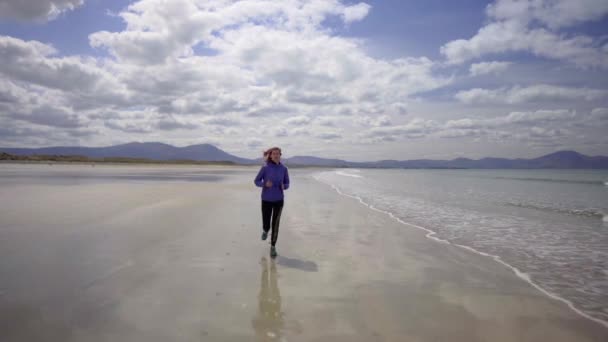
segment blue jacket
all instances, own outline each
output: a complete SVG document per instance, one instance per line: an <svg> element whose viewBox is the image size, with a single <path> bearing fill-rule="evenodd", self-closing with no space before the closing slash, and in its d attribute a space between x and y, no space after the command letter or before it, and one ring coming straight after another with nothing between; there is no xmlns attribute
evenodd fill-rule
<svg viewBox="0 0 608 342"><path fill-rule="evenodd" d="M281 163L277 164L269 160L264 166L262 166L254 181L255 185L262 188L261 198L265 201L279 201L284 199L283 190L288 190L290 183L288 172L288 168ZM272 187L266 187L265 184L268 179L272 182Z"/></svg>

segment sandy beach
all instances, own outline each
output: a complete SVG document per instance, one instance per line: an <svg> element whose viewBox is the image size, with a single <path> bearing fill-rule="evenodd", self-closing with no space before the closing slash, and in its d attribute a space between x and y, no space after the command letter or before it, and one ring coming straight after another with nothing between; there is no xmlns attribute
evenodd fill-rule
<svg viewBox="0 0 608 342"><path fill-rule="evenodd" d="M273 261L269 256L269 243L261 241L260 193L252 182L258 168L180 167L198 176L167 180L164 167L98 166L93 182L85 176L74 182L73 174L91 173L91 166L54 166L53 173L70 175L50 183L34 176L4 182L0 188L0 341L608 341L608 328L580 316L561 302L550 298L497 262L464 249L425 238L425 232L402 224L382 212L374 211L312 178L310 169L290 169L291 188L287 191L277 247L280 255ZM138 174L138 170L152 170L155 177L116 177L115 170L122 168L121 174ZM20 174L19 170L0 165L0 174Z"/></svg>

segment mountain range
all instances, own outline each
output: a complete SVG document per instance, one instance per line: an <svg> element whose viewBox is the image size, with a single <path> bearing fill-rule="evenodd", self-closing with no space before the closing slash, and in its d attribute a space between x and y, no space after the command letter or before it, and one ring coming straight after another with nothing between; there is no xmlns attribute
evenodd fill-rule
<svg viewBox="0 0 608 342"><path fill-rule="evenodd" d="M296 156L282 159L286 165L301 166L346 167L373 168L435 168L524 169L552 168L569 169L608 169L608 156L587 156L574 151L558 151L536 158L528 159L486 158L478 159L458 158L450 160L431 160L427 159L405 160L384 160L368 162L354 162L338 159L331 159L309 156ZM229 161L238 164L250 165L261 164L261 159L252 159L242 158L228 153L210 144L202 144L178 147L158 142L133 142L125 144L103 147L81 147L67 146L36 148L0 148L0 152L16 155L70 155L85 156L91 158L107 158L111 157L142 158L157 160Z"/></svg>

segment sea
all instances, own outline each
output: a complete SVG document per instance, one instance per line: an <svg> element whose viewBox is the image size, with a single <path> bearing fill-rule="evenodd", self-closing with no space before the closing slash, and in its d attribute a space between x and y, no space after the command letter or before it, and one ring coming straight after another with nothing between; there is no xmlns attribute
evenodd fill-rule
<svg viewBox="0 0 608 342"><path fill-rule="evenodd" d="M550 170L392 169L345 169L315 172L312 176L341 194L358 199L362 204L387 214L404 225L403 229L421 229L428 238L458 246L495 260L547 295L568 305L579 314L608 327L608 170Z"/></svg>

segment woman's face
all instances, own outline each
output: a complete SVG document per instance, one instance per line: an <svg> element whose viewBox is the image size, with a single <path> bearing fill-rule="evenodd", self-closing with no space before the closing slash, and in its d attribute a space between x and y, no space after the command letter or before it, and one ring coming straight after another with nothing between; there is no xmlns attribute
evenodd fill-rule
<svg viewBox="0 0 608 342"><path fill-rule="evenodd" d="M271 151L271 160L277 163L280 161L281 155L279 151L278 150L275 150Z"/></svg>

